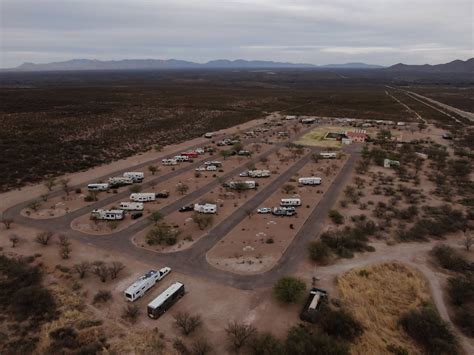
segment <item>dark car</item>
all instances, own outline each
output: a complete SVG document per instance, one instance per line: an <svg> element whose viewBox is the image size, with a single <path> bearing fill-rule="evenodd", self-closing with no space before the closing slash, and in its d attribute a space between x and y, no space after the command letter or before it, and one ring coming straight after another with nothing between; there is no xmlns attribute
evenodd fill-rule
<svg viewBox="0 0 474 355"><path fill-rule="evenodd" d="M194 209L194 205L191 204L191 205L184 206L179 209L179 212L186 212L193 211Z"/></svg>
<svg viewBox="0 0 474 355"><path fill-rule="evenodd" d="M133 212L135 213L131 213L131 218L133 219L137 219L143 216L143 213L141 212Z"/></svg>
<svg viewBox="0 0 474 355"><path fill-rule="evenodd" d="M168 198L169 196L169 192L159 192L161 193L157 193L155 194L156 198Z"/></svg>

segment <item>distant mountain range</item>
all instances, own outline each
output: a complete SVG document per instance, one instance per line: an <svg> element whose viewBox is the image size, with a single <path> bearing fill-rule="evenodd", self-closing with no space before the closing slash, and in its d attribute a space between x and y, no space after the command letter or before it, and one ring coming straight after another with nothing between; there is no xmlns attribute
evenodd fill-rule
<svg viewBox="0 0 474 355"><path fill-rule="evenodd" d="M400 63L389 67L359 63L331 64L319 66L311 64L253 60L249 61L240 59L236 60L226 60L222 59L210 61L202 64L188 61L173 59L166 60L154 59L129 59L113 61L105 61L85 59L75 59L67 61L42 64L24 63L17 67L9 69L5 69L2 71L71 71L94 70L153 70L176 69L294 69L318 69L322 70L329 69L382 69L386 71L397 72L416 72L439 73L474 73L474 58L465 61L457 60L445 64L431 65L427 64L423 65L408 65Z"/></svg>
<svg viewBox="0 0 474 355"><path fill-rule="evenodd" d="M333 68L338 69L368 69L383 68L382 66L365 64L364 63L330 64L331 65L318 66L310 64L267 61L254 60L250 61L241 59L235 60L225 60L223 59L210 61L202 64L188 61L172 59L167 60L151 59L129 59L114 61L104 61L84 59L73 59L73 60L43 64L24 63L17 67L5 70L12 71L70 71L93 70L142 70L165 69L264 69L283 69L300 68L329 69Z"/></svg>

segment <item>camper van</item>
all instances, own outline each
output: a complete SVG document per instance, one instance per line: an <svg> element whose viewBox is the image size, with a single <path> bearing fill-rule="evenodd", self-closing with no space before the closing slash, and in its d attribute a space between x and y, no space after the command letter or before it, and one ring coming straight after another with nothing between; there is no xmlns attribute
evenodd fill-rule
<svg viewBox="0 0 474 355"><path fill-rule="evenodd" d="M109 188L109 184L107 183L92 183L94 184L89 184L87 185L87 189L90 191L107 191Z"/></svg>
<svg viewBox="0 0 474 355"><path fill-rule="evenodd" d="M215 214L217 211L217 205L215 204L205 203L207 204L200 204L198 203L194 205L194 211L199 212L197 213L211 214Z"/></svg>
<svg viewBox="0 0 474 355"><path fill-rule="evenodd" d="M175 159L162 159L162 164L166 166L177 165L177 160Z"/></svg>
<svg viewBox="0 0 474 355"><path fill-rule="evenodd" d="M124 217L124 211L122 210L110 210L94 209L91 213L91 217L92 219L103 220L122 220Z"/></svg>
<svg viewBox="0 0 474 355"><path fill-rule="evenodd" d="M171 272L171 268L165 267L158 271L154 270L149 271L138 279L124 291L125 298L129 301L133 302L141 297L159 281L161 280Z"/></svg>
<svg viewBox="0 0 474 355"><path fill-rule="evenodd" d="M144 202L155 201L156 197L155 193L132 193L130 196L130 200L137 202Z"/></svg>
<svg viewBox="0 0 474 355"><path fill-rule="evenodd" d="M142 182L144 178L144 173L142 172L125 172L124 171L123 176L127 178L131 178L134 182Z"/></svg>
<svg viewBox="0 0 474 355"><path fill-rule="evenodd" d="M185 289L184 285L180 282L176 282L171 285L163 292L150 303L148 304L147 309L148 316L153 319L157 319L164 313L182 297L185 293Z"/></svg>
<svg viewBox="0 0 474 355"><path fill-rule="evenodd" d="M320 156L325 159L335 159L337 157L337 153L335 152L320 152Z"/></svg>
<svg viewBox="0 0 474 355"><path fill-rule="evenodd" d="M143 203L141 202L121 202L119 206L120 209L128 211L143 211L144 207Z"/></svg>
<svg viewBox="0 0 474 355"><path fill-rule="evenodd" d="M301 185L320 185L322 180L320 177L303 177L298 179L298 183Z"/></svg>
<svg viewBox="0 0 474 355"><path fill-rule="evenodd" d="M283 206L301 206L301 200L298 198L283 198L282 200L281 198L280 205Z"/></svg>

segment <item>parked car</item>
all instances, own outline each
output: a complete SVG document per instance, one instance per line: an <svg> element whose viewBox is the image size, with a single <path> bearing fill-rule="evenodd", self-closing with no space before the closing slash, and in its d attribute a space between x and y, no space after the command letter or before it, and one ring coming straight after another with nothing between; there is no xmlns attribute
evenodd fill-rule
<svg viewBox="0 0 474 355"><path fill-rule="evenodd" d="M265 214L273 212L272 211L272 209L271 208L267 208L263 207L264 208L259 208L257 209L257 213Z"/></svg>
<svg viewBox="0 0 474 355"><path fill-rule="evenodd" d="M180 212L187 212L192 211L194 210L194 206L192 203L191 205L187 205L180 208L179 211Z"/></svg>
<svg viewBox="0 0 474 355"><path fill-rule="evenodd" d="M133 219L137 219L143 216L143 213L141 212L135 212L131 213L131 218Z"/></svg>
<svg viewBox="0 0 474 355"><path fill-rule="evenodd" d="M248 171L246 171L241 173L238 175L241 177L248 177L249 175Z"/></svg>
<svg viewBox="0 0 474 355"><path fill-rule="evenodd" d="M169 196L169 192L158 192L160 193L156 193L156 198L168 198Z"/></svg>

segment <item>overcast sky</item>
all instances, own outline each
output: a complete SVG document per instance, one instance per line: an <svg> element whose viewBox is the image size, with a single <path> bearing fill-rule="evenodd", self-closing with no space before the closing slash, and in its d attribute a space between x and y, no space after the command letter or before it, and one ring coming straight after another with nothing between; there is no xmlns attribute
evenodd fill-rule
<svg viewBox="0 0 474 355"><path fill-rule="evenodd" d="M416 64L445 62L473 57L473 0L220 0L1 0L1 67L11 67L26 62L42 63L79 58L107 60L130 58L180 59L202 62L214 59L256 59L321 64L362 61L367 63L389 65L401 62Z"/></svg>

